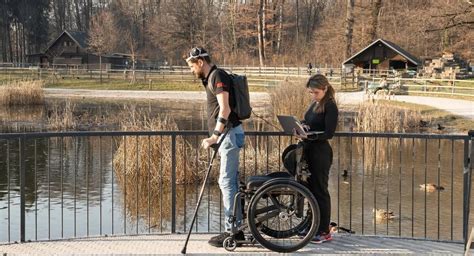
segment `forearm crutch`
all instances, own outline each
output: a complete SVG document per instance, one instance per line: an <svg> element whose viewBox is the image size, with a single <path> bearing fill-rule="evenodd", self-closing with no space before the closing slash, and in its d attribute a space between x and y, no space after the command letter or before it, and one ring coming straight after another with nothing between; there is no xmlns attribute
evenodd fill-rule
<svg viewBox="0 0 474 256"><path fill-rule="evenodd" d="M217 143L210 146L214 151L210 160L209 163L208 167L201 190L199 195L198 200L193 216L190 228L189 229L185 243L181 252L182 254L186 254L187 246L192 230L198 211L201 202L205 187L211 171L212 170L213 162L218 152L218 150L224 139L227 135L230 129L231 128L226 128L226 129L222 136L220 136Z"/></svg>

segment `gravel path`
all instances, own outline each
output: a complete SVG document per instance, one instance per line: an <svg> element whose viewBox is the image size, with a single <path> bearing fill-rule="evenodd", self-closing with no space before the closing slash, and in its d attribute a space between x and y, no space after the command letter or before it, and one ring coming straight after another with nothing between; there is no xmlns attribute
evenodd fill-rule
<svg viewBox="0 0 474 256"><path fill-rule="evenodd" d="M61 89L45 88L46 97L59 98L105 98L128 99L151 99L188 100L204 101L206 96L204 91L140 91L118 90L99 90L77 89ZM462 116L469 119L474 119L474 101L454 99L434 97L416 96L407 96L397 95L392 98L398 101L427 105L439 109L443 109L456 115ZM364 92L352 92L350 93L338 93L338 99L340 104L347 105L354 105L368 99ZM265 102L269 102L269 95L265 92L251 92L251 100L256 104L260 104Z"/></svg>

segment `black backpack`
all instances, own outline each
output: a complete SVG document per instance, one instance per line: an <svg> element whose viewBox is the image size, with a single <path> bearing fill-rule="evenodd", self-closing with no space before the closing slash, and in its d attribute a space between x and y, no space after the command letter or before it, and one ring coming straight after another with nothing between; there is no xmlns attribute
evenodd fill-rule
<svg viewBox="0 0 474 256"><path fill-rule="evenodd" d="M250 103L249 89L246 75L240 75L232 73L226 73L230 76L232 83L231 89L234 96L234 107L232 107L232 112L236 113L239 120L244 120L250 118L252 110ZM217 68L209 78L210 83L214 80L215 72L217 72ZM211 90L214 87L210 86Z"/></svg>

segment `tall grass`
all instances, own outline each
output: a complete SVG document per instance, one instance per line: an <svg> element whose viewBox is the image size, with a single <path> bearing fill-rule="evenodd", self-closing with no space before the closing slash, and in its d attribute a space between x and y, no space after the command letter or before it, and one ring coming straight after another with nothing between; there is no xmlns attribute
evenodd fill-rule
<svg viewBox="0 0 474 256"><path fill-rule="evenodd" d="M358 132L385 132L389 133L398 132L412 132L419 128L421 117L421 112L402 107L395 106L387 102L387 100L377 100L373 98L364 102L357 107L355 120L351 130ZM272 121L277 127L276 115L283 114L289 114L297 117L302 118L310 103L311 99L307 94L304 88L305 80L301 80L288 81L282 82L281 86L273 88L269 91L272 107ZM394 141L380 140L376 142L374 138L366 138L364 142L359 138L357 145L359 152L363 151L367 158L363 166L370 169L379 168L385 169L389 160L386 150L379 150L398 142ZM282 145L289 145L292 141L288 138L283 138ZM336 102L338 101L336 92ZM339 106L339 110L343 106Z"/></svg>
<svg viewBox="0 0 474 256"><path fill-rule="evenodd" d="M154 136L152 137L126 137L120 143L113 160L114 167L120 182L125 182L125 180L133 180L141 183L148 182L148 172L151 171L151 178L153 183L166 182L171 182L172 153L171 146L172 140L171 136ZM129 131L153 130L158 131L168 130L172 131L178 129L176 122L168 116L164 115L159 115L151 119L149 113L139 113L135 106L128 106L123 110L129 118L124 118L121 123L122 130ZM197 168L193 160L196 154L191 144L187 141L180 137L177 137L176 156L177 156L176 167L176 181L178 184L195 182L194 181L199 179ZM187 156L187 161L183 161L179 156Z"/></svg>
<svg viewBox="0 0 474 256"><path fill-rule="evenodd" d="M68 100L65 102L64 106L59 103L52 104L52 109L48 111L47 121L49 130L60 131L69 130L74 129L78 127L78 120L74 117L74 112L76 108L76 104Z"/></svg>
<svg viewBox="0 0 474 256"><path fill-rule="evenodd" d="M35 81L16 81L0 86L0 105L5 105L9 106L18 105L36 105L44 103L44 94L43 90L44 82L37 80Z"/></svg>
<svg viewBox="0 0 474 256"><path fill-rule="evenodd" d="M286 80L282 82L280 86L273 87L269 91L271 105L274 116L273 121L277 123L276 115L292 115L298 118L302 118L304 114L311 102L311 98L309 96L306 92L304 84L307 81L303 79L296 79L293 81Z"/></svg>
<svg viewBox="0 0 474 256"><path fill-rule="evenodd" d="M22 107L0 107L0 121L9 122L15 121L16 122L32 122L37 123L41 122L44 116L44 109L40 107L34 106L24 106Z"/></svg>
<svg viewBox="0 0 474 256"><path fill-rule="evenodd" d="M384 101L375 100L375 101L370 100L359 104L355 121L355 130L361 132L396 132L394 133L412 131L418 127L421 119L421 112L402 107L395 106Z"/></svg>
<svg viewBox="0 0 474 256"><path fill-rule="evenodd" d="M360 132L398 133L413 132L419 128L422 117L421 112L419 111L397 106L390 104L386 101L376 100L371 100L361 103L358 107L354 130ZM395 140L384 140L373 138L357 138L358 151L363 152L366 157L366 161L364 161L364 168L371 170L384 170L390 167L390 163L389 154L386 149L390 147L396 147L399 141Z"/></svg>
<svg viewBox="0 0 474 256"><path fill-rule="evenodd" d="M171 202L171 197L156 196L169 193L172 176L172 159L171 136L129 136L118 139L118 149L114 152L113 164L118 183L122 189L126 191L124 199L128 213L132 219L142 218L148 210L148 199L151 203L151 226L160 225L161 220L169 218L171 213L168 206ZM199 147L201 139L205 136L187 137L176 136L176 184L201 184L208 166L211 151L207 151ZM278 142L273 138L258 138L247 136L245 152L241 151L240 171L242 176L259 175L278 170L279 166ZM167 115L162 115L152 118L151 111L138 110L135 106L126 106L117 116L121 121L121 129L127 131L141 131L145 130L164 131L177 131L178 127L175 121ZM215 158L210 178L210 183L216 183L219 176L219 158ZM178 197L192 197L192 195L186 195L183 191L177 190ZM180 201L177 208L184 208ZM156 206L163 204L163 208Z"/></svg>

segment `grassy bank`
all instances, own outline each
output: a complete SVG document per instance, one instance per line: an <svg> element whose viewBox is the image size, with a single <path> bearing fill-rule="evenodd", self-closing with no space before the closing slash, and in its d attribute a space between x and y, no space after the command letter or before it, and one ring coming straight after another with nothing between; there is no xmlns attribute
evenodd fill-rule
<svg viewBox="0 0 474 256"><path fill-rule="evenodd" d="M432 132L436 133L441 132L448 132L465 134L470 130L474 129L474 120L469 119L459 116L453 114L447 111L440 109L434 108L429 106L411 103L397 101L383 100L379 100L385 104L402 107L414 110L420 112L423 122L427 122L425 126L427 132ZM445 129L439 130L438 124L439 124Z"/></svg>
<svg viewBox="0 0 474 256"><path fill-rule="evenodd" d="M103 83L95 79L62 79L60 80L52 81L45 84L45 88L54 88L77 89L89 89L112 90L144 90L167 91L199 91L203 90L202 85L200 81L192 82L185 81L183 82L161 80L157 80L150 82L139 81L134 84L130 84L128 80L104 80ZM250 90L255 92L260 91L266 91L265 87L257 86L250 86Z"/></svg>

